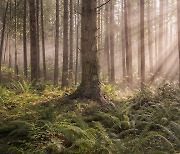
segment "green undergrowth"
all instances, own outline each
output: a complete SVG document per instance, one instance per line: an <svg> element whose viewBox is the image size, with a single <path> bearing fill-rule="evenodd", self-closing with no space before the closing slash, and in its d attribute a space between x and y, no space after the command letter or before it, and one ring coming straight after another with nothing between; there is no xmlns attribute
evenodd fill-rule
<svg viewBox="0 0 180 154"><path fill-rule="evenodd" d="M166 84L158 88L150 88L146 87L142 90L135 90L132 97L126 96L117 86L103 85L102 89L108 99L112 101L102 107L96 102L85 100L73 100L61 99L65 96L70 94L76 88L69 88L62 90L58 88L54 88L52 85L40 84L34 88L30 83L25 82L13 83L0 87L0 154L33 154L57 154L61 153L74 154L142 154L159 154L180 153L180 90L170 84Z"/></svg>

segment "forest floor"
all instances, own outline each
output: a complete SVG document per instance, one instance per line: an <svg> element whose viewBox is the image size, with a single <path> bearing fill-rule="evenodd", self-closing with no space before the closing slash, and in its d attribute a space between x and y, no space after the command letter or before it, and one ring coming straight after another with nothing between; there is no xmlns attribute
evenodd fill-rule
<svg viewBox="0 0 180 154"><path fill-rule="evenodd" d="M180 153L180 90L173 85L167 84L157 88L147 87L143 91L139 90L128 91L121 93L126 90L119 89L117 86L105 85L102 86L103 91L108 99L112 101L108 104L101 106L96 102L85 100L63 100L62 98L70 94L76 88L69 88L61 90L50 85L40 85L35 89L28 82L6 84L0 87L0 154L20 154L24 153L50 154L62 153L73 154L138 154L159 154Z"/></svg>

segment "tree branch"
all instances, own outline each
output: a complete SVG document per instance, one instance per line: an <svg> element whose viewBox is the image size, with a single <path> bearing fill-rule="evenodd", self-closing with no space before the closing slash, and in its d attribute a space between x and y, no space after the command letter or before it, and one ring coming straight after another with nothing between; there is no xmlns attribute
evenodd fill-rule
<svg viewBox="0 0 180 154"><path fill-rule="evenodd" d="M99 6L96 7L96 9L99 9L103 6L110 2L112 0L108 0L108 1L104 3Z"/></svg>

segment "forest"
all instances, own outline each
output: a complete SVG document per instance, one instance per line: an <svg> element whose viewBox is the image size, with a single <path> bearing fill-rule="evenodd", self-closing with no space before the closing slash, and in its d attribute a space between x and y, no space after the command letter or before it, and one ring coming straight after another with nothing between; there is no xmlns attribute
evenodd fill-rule
<svg viewBox="0 0 180 154"><path fill-rule="evenodd" d="M180 149L180 0L0 0L0 154L180 154Z"/></svg>

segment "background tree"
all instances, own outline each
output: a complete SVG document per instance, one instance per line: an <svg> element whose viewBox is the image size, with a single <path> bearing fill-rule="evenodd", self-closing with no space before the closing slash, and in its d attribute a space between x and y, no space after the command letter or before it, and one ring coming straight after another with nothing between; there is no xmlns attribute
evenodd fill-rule
<svg viewBox="0 0 180 154"><path fill-rule="evenodd" d="M55 45L55 56L54 71L54 85L58 86L56 85L58 85L59 77L59 0L56 0L56 30Z"/></svg>
<svg viewBox="0 0 180 154"><path fill-rule="evenodd" d="M68 0L64 0L64 16L63 20L64 18L63 30L64 28L63 33L63 61L62 76L62 87L64 87L68 86Z"/></svg>
<svg viewBox="0 0 180 154"><path fill-rule="evenodd" d="M38 57L37 41L37 30L36 25L37 27L36 18L36 5L35 0L29 0L29 9L30 13L29 11L30 17L30 42L31 58L31 81L35 84L37 82L38 78L38 60L37 55Z"/></svg>

